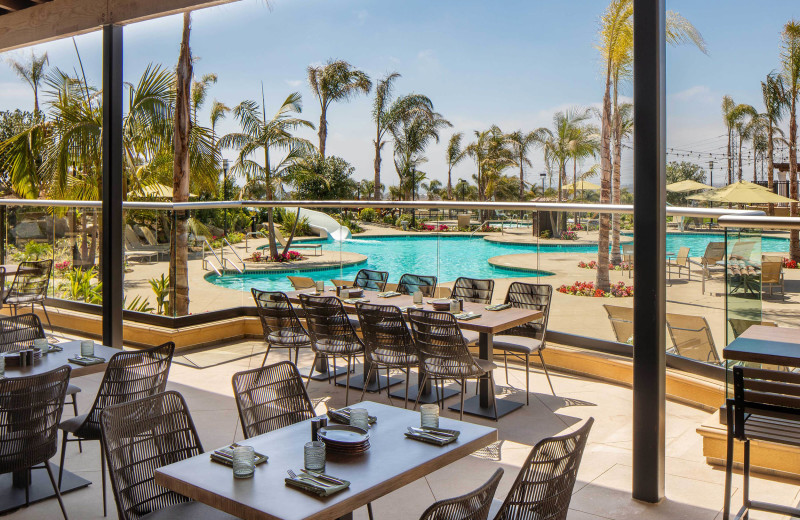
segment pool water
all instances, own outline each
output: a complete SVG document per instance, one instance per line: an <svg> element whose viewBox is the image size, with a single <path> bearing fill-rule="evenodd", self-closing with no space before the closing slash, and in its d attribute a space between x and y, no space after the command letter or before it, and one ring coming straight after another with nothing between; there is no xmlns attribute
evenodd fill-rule
<svg viewBox="0 0 800 520"><path fill-rule="evenodd" d="M355 265L314 270L289 269L276 272L250 272L218 275L212 274L206 276L207 281L223 287L247 291L252 287L263 290L292 290L286 274L296 274L328 282L331 278L352 279L361 268L389 271L389 282L397 282L403 273L410 273L437 276L440 282L451 282L461 275L477 278L505 278L526 276L548 276L553 274L545 271L536 271L538 263L534 257L528 267L531 272L495 267L489 264L488 259L494 256L523 253L545 253L563 252L596 254L597 245L555 245L542 241L539 245L505 244L486 241L480 237L423 235L359 238L338 242L330 240L324 243L325 251L338 250L363 254L367 257L366 262ZM690 246L690 256L702 256L709 241L724 241L723 234L689 234L669 233L667 237L666 248L668 252L676 252L680 246ZM780 238L762 237L762 248L764 252L788 252L788 240Z"/></svg>

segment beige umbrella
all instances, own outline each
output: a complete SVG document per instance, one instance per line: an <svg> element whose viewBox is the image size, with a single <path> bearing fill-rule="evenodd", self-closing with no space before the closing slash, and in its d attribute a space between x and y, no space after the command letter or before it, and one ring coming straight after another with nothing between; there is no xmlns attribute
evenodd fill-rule
<svg viewBox="0 0 800 520"><path fill-rule="evenodd" d="M572 183L562 186L562 191L574 191L576 184L578 190L585 191L594 191L602 189L597 185L587 181L581 180L576 183Z"/></svg>
<svg viewBox="0 0 800 520"><path fill-rule="evenodd" d="M666 190L670 192L678 193L707 190L714 187L693 180L685 179L687 180L680 181L666 185Z"/></svg>
<svg viewBox="0 0 800 520"><path fill-rule="evenodd" d="M756 184L745 181L741 181L719 189L690 196L686 199L693 200L728 203L735 204L756 204L785 203L794 202L794 200L774 193L763 187Z"/></svg>

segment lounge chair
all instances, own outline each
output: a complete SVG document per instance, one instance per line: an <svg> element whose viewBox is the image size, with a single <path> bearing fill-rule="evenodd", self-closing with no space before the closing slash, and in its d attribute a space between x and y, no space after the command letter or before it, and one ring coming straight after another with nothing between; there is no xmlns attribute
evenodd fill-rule
<svg viewBox="0 0 800 520"><path fill-rule="evenodd" d="M674 268L677 268L679 279L684 269L687 271L689 280L691 280L691 272L689 260L689 256L690 248L685 246L680 248L675 260L668 260L667 263L668 272L670 279Z"/></svg>
<svg viewBox="0 0 800 520"><path fill-rule="evenodd" d="M762 262L761 267L761 279L762 291L768 287L769 287L769 295L772 296L773 292L773 287L779 287L782 296L785 296L784 275L782 267L782 262Z"/></svg>
<svg viewBox="0 0 800 520"><path fill-rule="evenodd" d="M126 249L125 254L125 259L151 259L155 257L156 261L159 259L160 255L169 253L169 245L159 246L151 246L142 244L137 234L130 225L126 225L125 230L125 245Z"/></svg>
<svg viewBox="0 0 800 520"><path fill-rule="evenodd" d="M708 363L721 364L721 360L718 353L708 324L705 318L701 316L694 316L666 313L667 325L673 345L670 350L676 355Z"/></svg>
<svg viewBox="0 0 800 520"><path fill-rule="evenodd" d="M314 249L315 253L315 256L321 256L322 252L322 244L315 244L311 243L299 242L293 240L291 244L291 249ZM286 247L287 243L286 239L282 235L280 231L276 231L275 234L276 239L282 247Z"/></svg>
<svg viewBox="0 0 800 520"><path fill-rule="evenodd" d="M750 262L753 250L756 244L756 240L746 240L740 239L733 244L729 258L731 260Z"/></svg>
<svg viewBox="0 0 800 520"><path fill-rule="evenodd" d="M312 278L308 277L300 276L296 276L286 275L292 285L294 290L300 290L314 288L315 286L315 282Z"/></svg>
<svg viewBox="0 0 800 520"><path fill-rule="evenodd" d="M633 333L633 309L630 307L626 307L604 304L604 307L607 313L616 337L616 340L621 343L632 343Z"/></svg>
<svg viewBox="0 0 800 520"><path fill-rule="evenodd" d="M634 246L631 242L626 244L621 244L622 261L628 265L628 275L630 279L632 276L634 261Z"/></svg>
<svg viewBox="0 0 800 520"><path fill-rule="evenodd" d="M692 264L700 266L702 270L701 278L702 286L702 293L705 294L705 280L711 278L711 269L716 268L720 268L724 273L724 269L717 265L717 262L722 261L725 257L725 242L709 242L703 255L700 259L696 261L691 259L688 260Z"/></svg>

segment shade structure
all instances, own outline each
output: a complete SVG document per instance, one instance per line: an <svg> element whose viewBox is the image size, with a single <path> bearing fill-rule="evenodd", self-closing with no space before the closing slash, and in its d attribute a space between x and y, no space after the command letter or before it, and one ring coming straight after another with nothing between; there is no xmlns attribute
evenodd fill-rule
<svg viewBox="0 0 800 520"><path fill-rule="evenodd" d="M680 193L713 189L713 187L693 180L686 179L684 180L669 184L666 187L667 192Z"/></svg>
<svg viewBox="0 0 800 520"><path fill-rule="evenodd" d="M574 183L567 184L562 186L562 191L574 191L577 185L577 190L586 191L599 190L602 188L597 185L590 182L581 180Z"/></svg>
<svg viewBox="0 0 800 520"><path fill-rule="evenodd" d="M794 200L774 193L763 187L756 184L745 181L741 181L719 189L689 196L687 199L691 200L737 204L750 204L789 203Z"/></svg>

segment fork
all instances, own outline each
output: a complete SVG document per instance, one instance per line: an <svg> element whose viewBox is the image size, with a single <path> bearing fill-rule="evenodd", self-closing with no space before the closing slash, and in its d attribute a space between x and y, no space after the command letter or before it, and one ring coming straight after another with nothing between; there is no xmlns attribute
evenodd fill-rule
<svg viewBox="0 0 800 520"><path fill-rule="evenodd" d="M299 480L307 480L312 482L322 487L328 488L329 487L334 487L333 485L318 480L312 477L303 475L304 476L299 476L292 470L288 468L287 472L292 479Z"/></svg>

